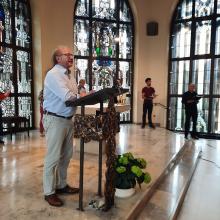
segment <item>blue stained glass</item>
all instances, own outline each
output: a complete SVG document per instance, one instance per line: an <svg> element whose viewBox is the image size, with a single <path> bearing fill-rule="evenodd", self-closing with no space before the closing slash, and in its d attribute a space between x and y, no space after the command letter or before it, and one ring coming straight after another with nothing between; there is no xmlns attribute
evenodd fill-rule
<svg viewBox="0 0 220 220"><path fill-rule="evenodd" d="M4 11L1 5L0 6L0 21L4 21L5 17Z"/></svg>
<svg viewBox="0 0 220 220"><path fill-rule="evenodd" d="M2 0L0 4L0 31L1 29L0 38L0 42L11 43L12 39L12 35L11 18L11 1L7 0Z"/></svg>
<svg viewBox="0 0 220 220"><path fill-rule="evenodd" d="M99 66L106 66L104 67L108 66L111 66L112 61L108 60L98 60L97 63Z"/></svg>

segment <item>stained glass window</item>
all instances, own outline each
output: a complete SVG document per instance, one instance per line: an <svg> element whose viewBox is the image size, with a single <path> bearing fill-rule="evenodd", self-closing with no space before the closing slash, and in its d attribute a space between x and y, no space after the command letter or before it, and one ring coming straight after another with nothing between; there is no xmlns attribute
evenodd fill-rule
<svg viewBox="0 0 220 220"><path fill-rule="evenodd" d="M198 117L197 130L206 136L216 136L220 135L220 107L219 103L220 97L220 63L219 59L220 49L220 0L180 0L173 17L171 32L169 79L169 95L168 128L172 130L184 130L184 123L185 119L184 112L184 107L181 102L181 97L184 92L188 90L188 83L195 83L197 88L197 93L204 96L198 103Z"/></svg>
<svg viewBox="0 0 220 220"><path fill-rule="evenodd" d="M30 20L28 8L26 3L21 1L15 1L15 21L16 39L16 45L19 46L28 48L30 44Z"/></svg>
<svg viewBox="0 0 220 220"><path fill-rule="evenodd" d="M172 56L173 58L184 57L189 57L190 55L191 37L191 22L187 22L185 23L179 23L175 24L174 28L174 32L172 36Z"/></svg>
<svg viewBox="0 0 220 220"><path fill-rule="evenodd" d="M217 0L217 12L219 15L220 11L220 0Z"/></svg>
<svg viewBox="0 0 220 220"><path fill-rule="evenodd" d="M211 33L211 21L209 20L207 21L196 22L196 32L195 49L195 53L196 55L201 54L209 54L210 52Z"/></svg>
<svg viewBox="0 0 220 220"><path fill-rule="evenodd" d="M189 82L189 74L190 62L188 61L173 61L172 64L172 70L170 73L170 93L173 94L183 94L183 92L187 90L187 85Z"/></svg>
<svg viewBox="0 0 220 220"><path fill-rule="evenodd" d="M90 89L99 90L108 87L112 87L115 80L113 79L120 79L123 88L129 89L129 92L122 97L120 97L120 101L131 105L132 107L133 65L134 58L133 55L134 28L133 21L133 16L129 4L127 0L78 0L75 7L74 24L74 43L75 65L75 69L77 80L84 79L86 80L86 87L89 91ZM128 122L132 121L131 111L121 113L120 120Z"/></svg>
<svg viewBox="0 0 220 220"><path fill-rule="evenodd" d="M213 94L218 95L220 95L220 59L218 58L216 59L215 60L214 73L213 84L215 85L213 89Z"/></svg>
<svg viewBox="0 0 220 220"><path fill-rule="evenodd" d="M213 114L211 126L211 132L215 133L220 134L220 98L214 98L213 101Z"/></svg>
<svg viewBox="0 0 220 220"><path fill-rule="evenodd" d="M133 18L132 19L132 15L129 7L127 3L128 2L123 1L119 1L120 7L120 20L123 21L131 22Z"/></svg>
<svg viewBox="0 0 220 220"><path fill-rule="evenodd" d="M178 5L177 10L176 8L177 12L177 16L176 19L178 20L191 18L192 16L192 0L183 0L181 5Z"/></svg>
<svg viewBox="0 0 220 220"><path fill-rule="evenodd" d="M211 65L211 60L209 59L200 59L198 60L194 60L193 65L192 74L192 78L191 82L197 85L197 92L199 95L208 94L209 94L210 77Z"/></svg>
<svg viewBox="0 0 220 220"><path fill-rule="evenodd" d="M75 55L86 56L90 55L89 54L89 21L85 20L78 20L78 18L75 22L74 30L75 48Z"/></svg>
<svg viewBox="0 0 220 220"><path fill-rule="evenodd" d="M89 0L81 0L80 2L79 0L76 10L76 16L81 16L88 17L89 15Z"/></svg>
<svg viewBox="0 0 220 220"><path fill-rule="evenodd" d="M212 14L214 10L214 0L195 0L195 16L198 17L207 16Z"/></svg>
<svg viewBox="0 0 220 220"><path fill-rule="evenodd" d="M30 119L30 125L33 126L33 85L32 62L31 37L31 19L29 0L1 0L0 5L0 93L8 90L12 91L9 99L2 101L3 117L12 116L24 116Z"/></svg>
<svg viewBox="0 0 220 220"><path fill-rule="evenodd" d="M85 79L86 82L90 82L89 81L88 66L88 60L86 59L75 59L75 70L77 78L78 83L80 81L78 80ZM86 91L89 91L89 87L88 83L85 84Z"/></svg>
<svg viewBox="0 0 220 220"><path fill-rule="evenodd" d="M0 42L2 42L11 43L12 39L12 23L11 19L12 19L11 15L12 11L12 4L11 0L2 0L0 4Z"/></svg>
<svg viewBox="0 0 220 220"><path fill-rule="evenodd" d="M94 18L98 18L112 20L116 20L116 0L92 0L92 15Z"/></svg>
<svg viewBox="0 0 220 220"><path fill-rule="evenodd" d="M115 39L117 35L117 28L116 23L112 23L98 22L94 21L93 23L92 36L92 41L93 49L92 54L97 57L103 56L108 57L116 57L116 43Z"/></svg>

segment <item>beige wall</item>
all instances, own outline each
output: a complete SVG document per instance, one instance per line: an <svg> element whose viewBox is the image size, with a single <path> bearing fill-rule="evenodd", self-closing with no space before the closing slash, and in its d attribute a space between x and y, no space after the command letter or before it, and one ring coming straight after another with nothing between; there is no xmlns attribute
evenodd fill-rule
<svg viewBox="0 0 220 220"><path fill-rule="evenodd" d="M168 0L164 1L156 0L137 0L130 4L133 8L135 19L136 32L135 57L135 83L134 94L137 94L134 98L134 122L140 122L142 115L142 109L141 88L145 85L144 81L146 77L152 77L152 85L155 89L158 96L154 101L167 105L168 66L169 38L170 27L170 23L172 18L173 11L175 7L177 0ZM158 36L146 36L146 23L151 21L157 21L159 25L159 32ZM156 116L153 120L156 122L161 124L161 126L165 126L165 122L166 114L165 110L155 106L153 115Z"/></svg>
<svg viewBox="0 0 220 220"><path fill-rule="evenodd" d="M135 23L135 43L134 94L134 113L134 122L141 122L142 108L141 89L144 85L144 80L147 76L152 78L152 84L155 88L158 95L159 95L155 101L166 105L167 101L168 58L169 44L169 35L170 23L173 11L175 8L177 0L168 0L164 1L158 0L129 0L133 11ZM42 87L42 82L45 75L45 71L51 66L51 54L54 48L58 45L67 45L72 47L73 43L73 13L75 1L71 0L31 0L33 27L34 70L35 94L36 97ZM146 36L146 23L150 21L157 21L159 24L159 35L154 37ZM165 122L165 111L156 107L154 113L155 116L154 121L164 126ZM39 109L35 107L36 111L36 125L38 128L39 113L38 115ZM38 106L37 100L34 106Z"/></svg>
<svg viewBox="0 0 220 220"><path fill-rule="evenodd" d="M35 95L35 126L39 128L39 117L40 119L39 110L39 102L37 99L38 94L42 88L45 75L46 71L51 67L51 56L55 48L59 45L66 45L72 48L73 44L73 10L75 1L69 0L30 0L31 7L32 13L32 21L33 25L32 27L33 41L34 73Z"/></svg>

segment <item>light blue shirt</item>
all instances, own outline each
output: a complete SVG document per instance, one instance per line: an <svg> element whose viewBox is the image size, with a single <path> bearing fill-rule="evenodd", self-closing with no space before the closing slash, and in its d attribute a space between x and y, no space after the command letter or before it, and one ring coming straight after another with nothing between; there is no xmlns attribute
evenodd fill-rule
<svg viewBox="0 0 220 220"><path fill-rule="evenodd" d="M69 71L68 70L62 66L58 64L56 64L52 69L47 72L44 82L44 99L43 106L44 110L55 113L59 115L67 117L71 116L75 113L76 109L75 107L67 107L64 103L68 100L72 100L76 98L78 92L76 80L72 74L65 74Z"/></svg>

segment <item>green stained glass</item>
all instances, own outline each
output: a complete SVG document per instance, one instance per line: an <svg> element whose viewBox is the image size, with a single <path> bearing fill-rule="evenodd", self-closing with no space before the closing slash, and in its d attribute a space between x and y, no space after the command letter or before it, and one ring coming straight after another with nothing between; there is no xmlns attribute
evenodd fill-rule
<svg viewBox="0 0 220 220"><path fill-rule="evenodd" d="M98 48L97 46L96 51L97 56L101 56L100 55L101 50L99 46Z"/></svg>
<svg viewBox="0 0 220 220"><path fill-rule="evenodd" d="M111 56L112 54L112 48L108 48L108 55Z"/></svg>

